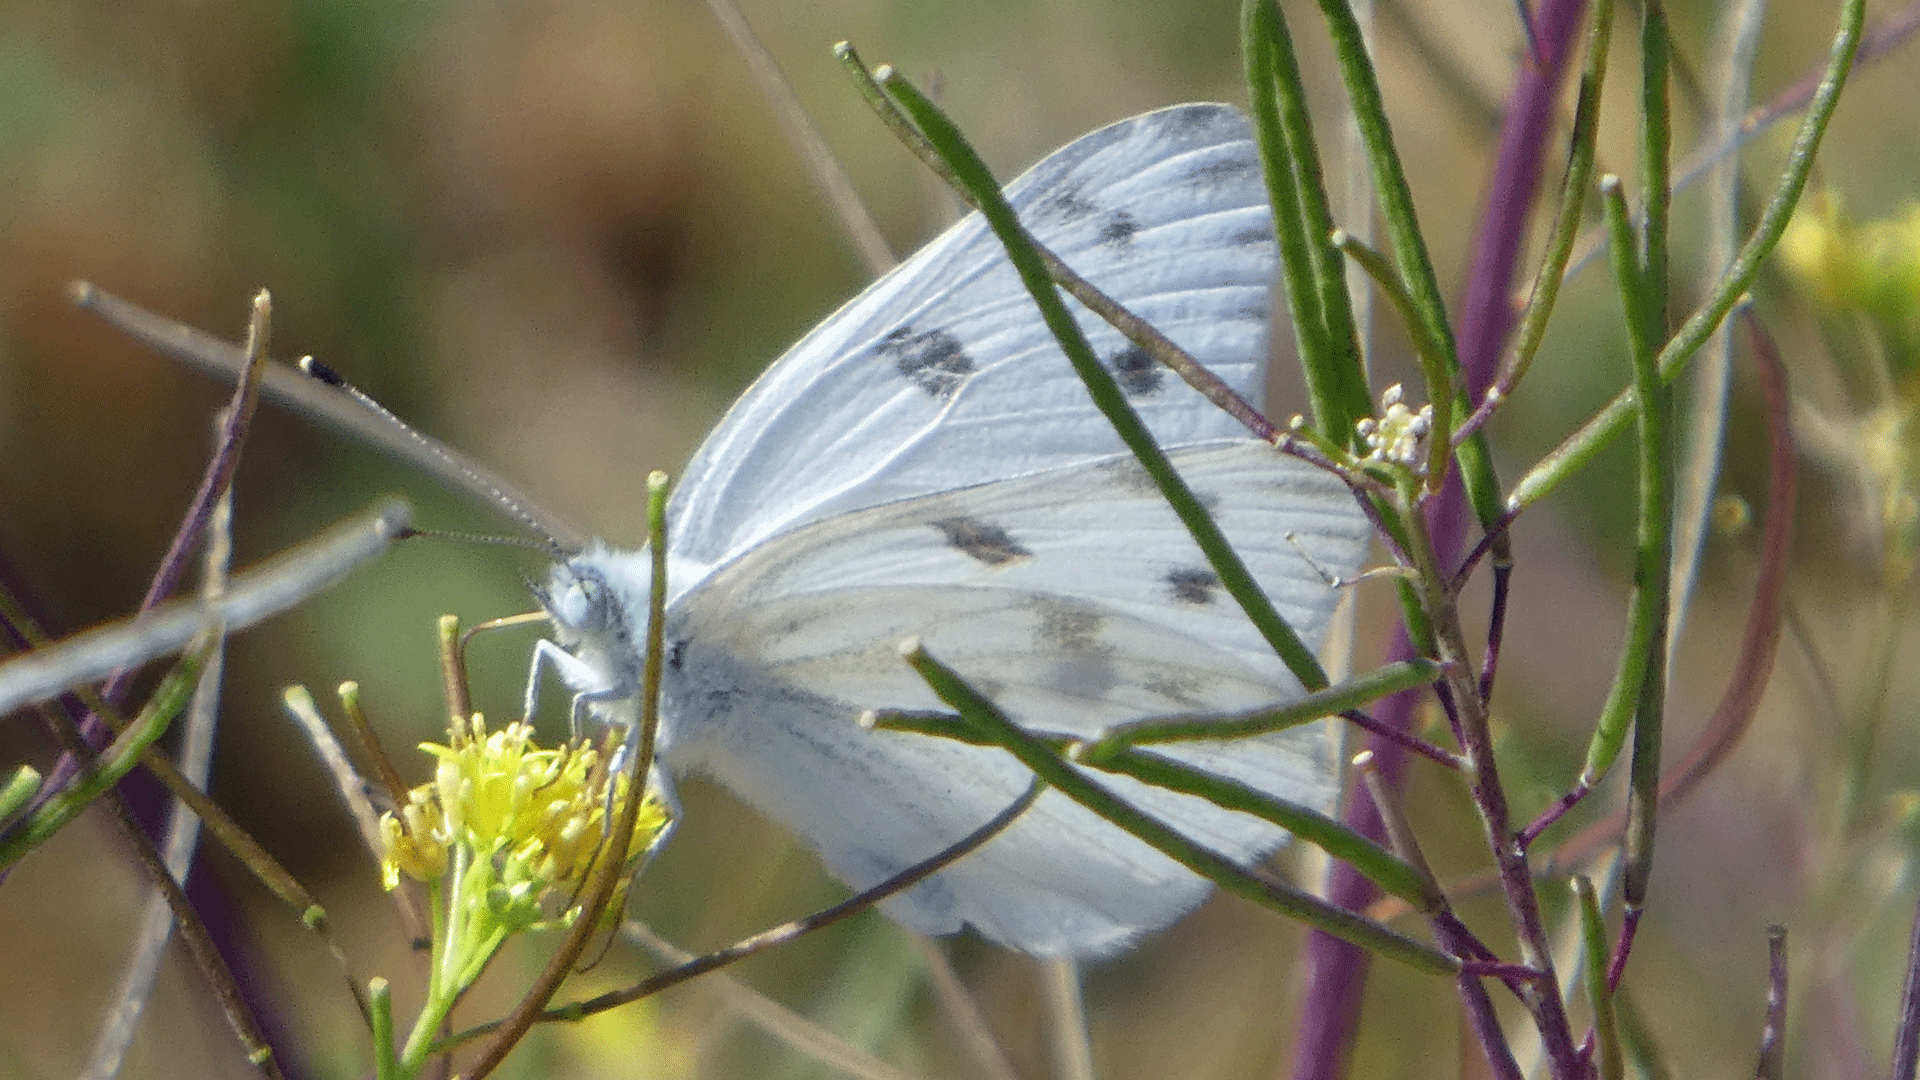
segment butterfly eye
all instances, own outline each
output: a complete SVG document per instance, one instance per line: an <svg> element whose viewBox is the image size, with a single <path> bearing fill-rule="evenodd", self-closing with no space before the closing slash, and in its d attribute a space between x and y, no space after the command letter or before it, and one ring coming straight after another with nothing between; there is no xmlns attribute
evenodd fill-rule
<svg viewBox="0 0 1920 1080"><path fill-rule="evenodd" d="M619 621L610 586L597 574L590 571L584 571L577 574L563 601L572 625L583 631L604 631L616 625Z"/></svg>
<svg viewBox="0 0 1920 1080"><path fill-rule="evenodd" d="M574 631L583 631L604 620L604 585L591 575L578 573L572 567L562 564L555 567L552 578L547 587L534 589L536 597L557 626Z"/></svg>

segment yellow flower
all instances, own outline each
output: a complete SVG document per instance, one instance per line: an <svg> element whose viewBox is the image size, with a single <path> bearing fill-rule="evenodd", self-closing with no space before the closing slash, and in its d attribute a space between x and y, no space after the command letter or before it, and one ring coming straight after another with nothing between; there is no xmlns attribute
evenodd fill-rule
<svg viewBox="0 0 1920 1080"><path fill-rule="evenodd" d="M1858 312L1870 318L1896 349L1920 348L1920 203L1912 203L1895 215L1861 223L1850 217L1836 195L1822 193L1809 198L1791 222L1778 250L1784 263L1824 305L1836 311Z"/></svg>
<svg viewBox="0 0 1920 1080"><path fill-rule="evenodd" d="M485 888L487 905L516 922L538 915L528 909L557 888L572 894L582 882L609 831L607 812L626 796L627 775L608 777L599 748L583 744L547 749L536 746L532 727L518 721L490 734L477 713L469 721L452 725L448 745L422 744L421 749L437 759L435 780L410 792L407 806L382 818L383 877L389 889L396 886L402 873L421 881L436 882L454 863L491 866ZM625 858L643 852L666 824L665 808L648 795Z"/></svg>
<svg viewBox="0 0 1920 1080"><path fill-rule="evenodd" d="M383 814L380 823L384 852L382 862L383 884L388 891L397 887L402 873L421 881L437 880L447 869L448 839L438 804L432 797L432 788L422 787L410 791L408 804L401 810L399 819L392 813Z"/></svg>

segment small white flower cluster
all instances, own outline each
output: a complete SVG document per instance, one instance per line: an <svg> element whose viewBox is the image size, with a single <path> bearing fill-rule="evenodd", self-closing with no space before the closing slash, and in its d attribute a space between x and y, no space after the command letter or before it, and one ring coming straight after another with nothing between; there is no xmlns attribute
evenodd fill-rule
<svg viewBox="0 0 1920 1080"><path fill-rule="evenodd" d="M1433 409L1431 404L1423 405L1416 414L1402 403L1403 387L1397 383L1385 389L1380 399L1381 411L1379 418L1368 417L1357 421L1357 429L1368 448L1367 460L1416 467L1423 463L1423 445L1432 425Z"/></svg>

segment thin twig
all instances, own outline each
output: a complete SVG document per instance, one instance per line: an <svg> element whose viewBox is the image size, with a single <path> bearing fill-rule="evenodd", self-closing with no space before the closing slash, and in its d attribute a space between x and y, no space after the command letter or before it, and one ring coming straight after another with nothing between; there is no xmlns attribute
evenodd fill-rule
<svg viewBox="0 0 1920 1080"><path fill-rule="evenodd" d="M448 489L494 509L518 526L529 526L564 550L575 550L585 542L579 531L495 472L438 441L369 411L363 404L284 363L269 363L265 369L260 396L299 416L379 450L439 481ZM74 306L89 311L146 346L216 379L230 380L244 367L245 355L239 347L197 329L157 315L86 282L73 282L68 291Z"/></svg>
<svg viewBox="0 0 1920 1080"><path fill-rule="evenodd" d="M1054 958L1041 961L1042 994L1049 1020L1048 1026L1054 1066L1053 1074L1061 1080L1095 1080L1092 1049L1088 1036L1087 1021L1078 965L1070 959Z"/></svg>
<svg viewBox="0 0 1920 1080"><path fill-rule="evenodd" d="M315 595L410 532L409 513L403 504L387 501L368 514L350 520L239 575L216 606L197 601L175 601L138 618L89 630L0 664L0 714L62 693L72 686L102 678L118 669L180 651L199 633L209 619L218 618L232 631L247 627Z"/></svg>
<svg viewBox="0 0 1920 1080"><path fill-rule="evenodd" d="M143 1015L173 929L173 915L163 891L154 888L147 897L127 964L81 1076L87 1080L108 1080L117 1075ZM226 650L217 647L210 655L188 709L178 765L182 780L200 789L207 786ZM230 568L232 495L230 486L222 492L207 523L202 597L215 602L224 590ZM162 861L167 873L184 888L200 832L199 821L185 800L175 795L170 804Z"/></svg>
<svg viewBox="0 0 1920 1080"><path fill-rule="evenodd" d="M1768 929L1769 972L1765 1020L1761 1036L1756 1077L1760 1080L1778 1080L1784 1076L1788 978L1785 928L1777 925Z"/></svg>
<svg viewBox="0 0 1920 1080"><path fill-rule="evenodd" d="M913 1076L880 1059L731 975L717 971L708 973L701 986L717 995L735 1013L801 1054L853 1080L916 1080ZM680 966L696 961L697 955L681 949L640 923L630 920L622 926L622 935L634 940L669 964Z"/></svg>
<svg viewBox="0 0 1920 1080"><path fill-rule="evenodd" d="M1920 1071L1920 902L1916 902L1916 907L1909 945L1909 951L1901 998L1899 1016L1894 1037L1890 1080L1914 1080Z"/></svg>
<svg viewBox="0 0 1920 1080"><path fill-rule="evenodd" d="M944 1005L942 1013L956 1028L962 1042L972 1054L989 1080L1019 1080L1002 1046L979 1009L977 1002L962 983L940 942L921 934L910 934L925 967L936 1002Z"/></svg>
<svg viewBox="0 0 1920 1080"><path fill-rule="evenodd" d="M706 6L738 49L781 126L868 271L876 277L894 268L895 256L844 169L804 109L775 59L754 33L734 0L706 0Z"/></svg>

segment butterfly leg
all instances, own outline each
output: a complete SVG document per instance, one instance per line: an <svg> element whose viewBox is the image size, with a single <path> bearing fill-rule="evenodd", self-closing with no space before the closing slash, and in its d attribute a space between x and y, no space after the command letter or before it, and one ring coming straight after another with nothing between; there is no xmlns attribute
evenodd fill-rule
<svg viewBox="0 0 1920 1080"><path fill-rule="evenodd" d="M571 735L577 741L581 739L592 704L634 699L637 689L621 681L609 681L603 672L572 654L551 640L541 639L534 646L525 699L525 715L530 723L536 712L543 669L550 667L563 683L576 691L571 700L569 719ZM623 738L608 764L609 774L616 774L629 767L637 752L639 725L631 715L622 716L609 710L607 722L623 727ZM671 786L654 769L652 781L666 803L673 820L677 820L679 807ZM609 786L604 825L609 828L614 814L613 789Z"/></svg>
<svg viewBox="0 0 1920 1080"><path fill-rule="evenodd" d="M649 769L647 782L666 811L666 822L650 843L645 853L634 868L636 873L647 865L656 853L664 847L674 833L682 816L682 809L670 777L656 763ZM607 819L610 825L615 808L609 803Z"/></svg>
<svg viewBox="0 0 1920 1080"><path fill-rule="evenodd" d="M653 841L647 853L647 859L665 843L680 818L681 808L669 777L662 771L657 760L649 763L647 781L667 810L667 825ZM631 774L639 754L641 725L634 716L617 722L624 728L622 739L607 765L609 775ZM618 693L611 690L597 693L583 692L574 698L575 724L579 724L583 710L591 701L633 697L633 692ZM609 784L603 819L603 833L609 831L618 809L615 800L616 788Z"/></svg>
<svg viewBox="0 0 1920 1080"><path fill-rule="evenodd" d="M635 688L618 682L608 682L603 672L563 649L551 640L541 639L534 647L525 696L525 717L530 723L536 714L543 668L550 667L563 683L575 691L569 713L570 733L576 741L582 736L585 718L590 705L595 702L615 701L632 697Z"/></svg>

